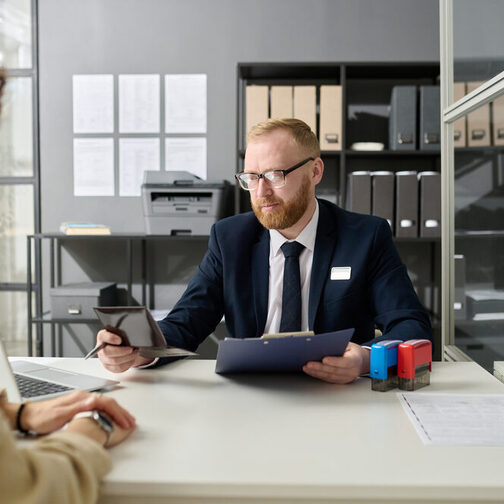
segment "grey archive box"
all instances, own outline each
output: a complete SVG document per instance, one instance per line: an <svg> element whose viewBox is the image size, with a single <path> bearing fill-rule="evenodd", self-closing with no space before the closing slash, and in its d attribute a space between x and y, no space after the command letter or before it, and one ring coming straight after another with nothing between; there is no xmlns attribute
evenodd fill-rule
<svg viewBox="0 0 504 504"><path fill-rule="evenodd" d="M116 305L116 284L109 282L84 282L82 283L71 283L52 288L50 289L51 303L51 310L52 318L75 320L80 319L93 319L97 317L92 307L99 306L111 306Z"/></svg>
<svg viewBox="0 0 504 504"><path fill-rule="evenodd" d="M417 90L416 86L394 86L392 90L391 97L389 124L389 148L392 150L407 150L414 151L416 147L417 100Z"/></svg>
<svg viewBox="0 0 504 504"><path fill-rule="evenodd" d="M371 176L369 171L355 171L348 174L347 185L346 209L355 212L365 214L371 214Z"/></svg>

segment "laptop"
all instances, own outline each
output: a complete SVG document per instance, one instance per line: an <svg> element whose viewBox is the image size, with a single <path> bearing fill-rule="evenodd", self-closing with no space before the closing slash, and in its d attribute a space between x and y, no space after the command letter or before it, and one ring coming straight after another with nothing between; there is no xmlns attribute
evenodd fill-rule
<svg viewBox="0 0 504 504"><path fill-rule="evenodd" d="M0 387L7 389L9 401L18 402L28 399L35 401L53 398L77 390L83 390L92 391L110 388L119 383L118 381L110 380L60 369L27 361L19 360L9 362L3 342L0 340Z"/></svg>

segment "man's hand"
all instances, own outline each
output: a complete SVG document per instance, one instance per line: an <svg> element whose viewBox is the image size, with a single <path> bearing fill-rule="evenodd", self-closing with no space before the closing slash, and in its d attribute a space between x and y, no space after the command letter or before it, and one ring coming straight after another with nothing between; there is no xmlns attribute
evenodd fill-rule
<svg viewBox="0 0 504 504"><path fill-rule="evenodd" d="M111 372L118 373L126 371L131 367L144 365L153 361L153 359L148 359L140 356L138 350L128 346L117 346L121 344L121 337L104 329L99 332L97 336L97 344L106 343L108 344L98 352L98 356L104 367Z"/></svg>
<svg viewBox="0 0 504 504"><path fill-rule="evenodd" d="M113 398L100 394L94 394L82 391L78 391L54 399L43 401L26 403L20 419L22 427L27 430L32 430L40 434L46 434L62 428L68 422L78 413L86 411L97 410L103 411L111 417L113 421L119 425L124 430L129 431L135 428L135 419L130 413L119 405Z"/></svg>
<svg viewBox="0 0 504 504"><path fill-rule="evenodd" d="M354 343L349 342L347 348L342 356L327 356L323 358L321 362L310 361L303 366L303 371L310 376L332 383L342 384L346 384L351 382L361 375L369 372L370 351Z"/></svg>

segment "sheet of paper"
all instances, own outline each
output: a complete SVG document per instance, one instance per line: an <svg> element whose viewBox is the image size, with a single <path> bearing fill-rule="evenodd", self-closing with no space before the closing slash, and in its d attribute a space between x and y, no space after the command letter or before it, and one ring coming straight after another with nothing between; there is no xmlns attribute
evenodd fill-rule
<svg viewBox="0 0 504 504"><path fill-rule="evenodd" d="M406 393L397 393L400 401L424 444L437 445L494 446L504 446L504 394L452 394Z"/></svg>
<svg viewBox="0 0 504 504"><path fill-rule="evenodd" d="M74 138L73 148L74 152L73 166L74 170L74 196L114 196L114 147L112 138Z"/></svg>
<svg viewBox="0 0 504 504"><path fill-rule="evenodd" d="M165 138L165 167L166 171L187 171L203 179L207 179L207 146L205 137L187 137L183 138L173 137Z"/></svg>
<svg viewBox="0 0 504 504"><path fill-rule="evenodd" d="M119 192L120 196L141 196L141 186L143 179L144 170L160 170L160 142L159 138L121 138L119 141Z"/></svg>
<svg viewBox="0 0 504 504"><path fill-rule="evenodd" d="M160 76L155 74L153 75L119 75L119 133L159 133L160 129Z"/></svg>
<svg viewBox="0 0 504 504"><path fill-rule="evenodd" d="M73 129L74 133L113 133L114 129L114 100L113 75L73 75Z"/></svg>
<svg viewBox="0 0 504 504"><path fill-rule="evenodd" d="M165 133L206 133L207 125L207 78L206 74L171 74L165 76Z"/></svg>

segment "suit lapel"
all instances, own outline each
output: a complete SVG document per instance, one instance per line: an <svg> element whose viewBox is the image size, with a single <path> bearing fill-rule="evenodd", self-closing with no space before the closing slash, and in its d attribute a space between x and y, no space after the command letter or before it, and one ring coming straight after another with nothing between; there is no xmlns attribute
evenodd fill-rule
<svg viewBox="0 0 504 504"><path fill-rule="evenodd" d="M270 237L269 232L263 228L258 240L255 244L252 251L252 265L251 272L252 276L251 280L253 287L254 305L257 329L256 330L256 337L262 335L265 326L267 314L269 283L269 265Z"/></svg>
<svg viewBox="0 0 504 504"><path fill-rule="evenodd" d="M308 317L309 329L313 330L316 315L322 292L328 277L331 260L336 243L336 234L337 228L336 215L330 213L323 203L319 201L319 221L317 227L317 232L314 251L310 284L309 303Z"/></svg>

